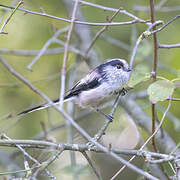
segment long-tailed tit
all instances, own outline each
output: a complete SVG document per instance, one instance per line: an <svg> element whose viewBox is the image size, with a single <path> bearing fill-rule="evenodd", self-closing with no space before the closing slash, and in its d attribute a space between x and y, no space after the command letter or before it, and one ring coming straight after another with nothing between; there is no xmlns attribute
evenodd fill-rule
<svg viewBox="0 0 180 180"><path fill-rule="evenodd" d="M97 110L99 106L110 98L114 94L115 94L123 89L123 85L127 83L129 79L130 75L131 69L129 65L125 60L121 59L112 59L98 66L92 70L83 78L79 81L68 91L66 96L64 98L64 102L71 100L72 100L77 104L82 107L91 107ZM24 111L18 114L19 115L29 113L38 110L46 108L50 106L49 104L44 104ZM59 103L59 99L58 99L53 101L53 102L57 104Z"/></svg>

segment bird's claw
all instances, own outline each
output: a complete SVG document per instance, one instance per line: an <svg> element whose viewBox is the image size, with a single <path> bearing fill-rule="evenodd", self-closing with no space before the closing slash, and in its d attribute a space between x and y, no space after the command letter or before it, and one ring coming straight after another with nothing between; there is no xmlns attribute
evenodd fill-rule
<svg viewBox="0 0 180 180"><path fill-rule="evenodd" d="M105 115L108 120L110 120L110 122L112 122L114 118L114 117L108 114Z"/></svg>
<svg viewBox="0 0 180 180"><path fill-rule="evenodd" d="M127 89L123 88L120 92L121 95L124 96L125 96L128 91Z"/></svg>

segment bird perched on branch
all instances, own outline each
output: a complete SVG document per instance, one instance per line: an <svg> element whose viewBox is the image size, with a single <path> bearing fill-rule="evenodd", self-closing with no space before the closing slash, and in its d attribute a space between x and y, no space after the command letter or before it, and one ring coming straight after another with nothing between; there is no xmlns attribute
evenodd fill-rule
<svg viewBox="0 0 180 180"><path fill-rule="evenodd" d="M131 69L129 65L125 60L121 59L111 59L106 62L102 64L101 64L92 70L83 78L79 81L68 91L66 96L64 98L64 102L71 100L72 100L77 104L82 107L91 107L102 113L103 115L108 116L99 110L99 106L110 98L114 94L116 94L121 91L124 90L123 86L127 83L130 77ZM48 103L23 111L17 115L20 115L28 113L49 107L50 105ZM56 104L60 103L59 102L59 99L52 101Z"/></svg>

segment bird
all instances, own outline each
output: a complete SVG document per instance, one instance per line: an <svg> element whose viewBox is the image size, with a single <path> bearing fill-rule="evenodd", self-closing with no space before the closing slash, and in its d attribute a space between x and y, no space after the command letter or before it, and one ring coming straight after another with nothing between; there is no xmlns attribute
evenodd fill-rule
<svg viewBox="0 0 180 180"><path fill-rule="evenodd" d="M94 109L104 115L108 118L113 118L108 115L102 112L99 108L103 103L108 101L111 97L119 92L125 92L124 86L129 80L131 72L131 68L126 60L122 59L114 58L116 59L110 59L91 70L87 75L76 83L75 84L71 89L67 91L66 95L64 97L64 102L70 101L72 100L73 101L81 107L86 108L90 107ZM18 114L19 115L30 113L34 111L40 110L51 106L47 103L44 104L40 105L23 111ZM60 103L59 102L59 99L57 99L52 101L56 104Z"/></svg>

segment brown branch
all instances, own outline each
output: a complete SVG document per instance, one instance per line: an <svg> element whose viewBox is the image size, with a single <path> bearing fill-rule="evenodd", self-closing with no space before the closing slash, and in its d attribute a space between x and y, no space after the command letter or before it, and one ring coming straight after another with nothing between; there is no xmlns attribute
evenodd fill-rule
<svg viewBox="0 0 180 180"><path fill-rule="evenodd" d="M153 81L156 81L157 66L158 56L158 45L156 33L153 34L153 39L154 47L153 45L154 51L153 56L154 54L153 62L153 66L152 73ZM153 134L155 130L155 126L156 116L155 104L152 103L152 134ZM154 4L154 0L150 0L150 9L151 21L152 25L155 21L155 15ZM155 139L153 136L152 140L152 144L155 151L156 153L157 151L157 149L155 143ZM156 30L156 27L151 28L154 30Z"/></svg>

